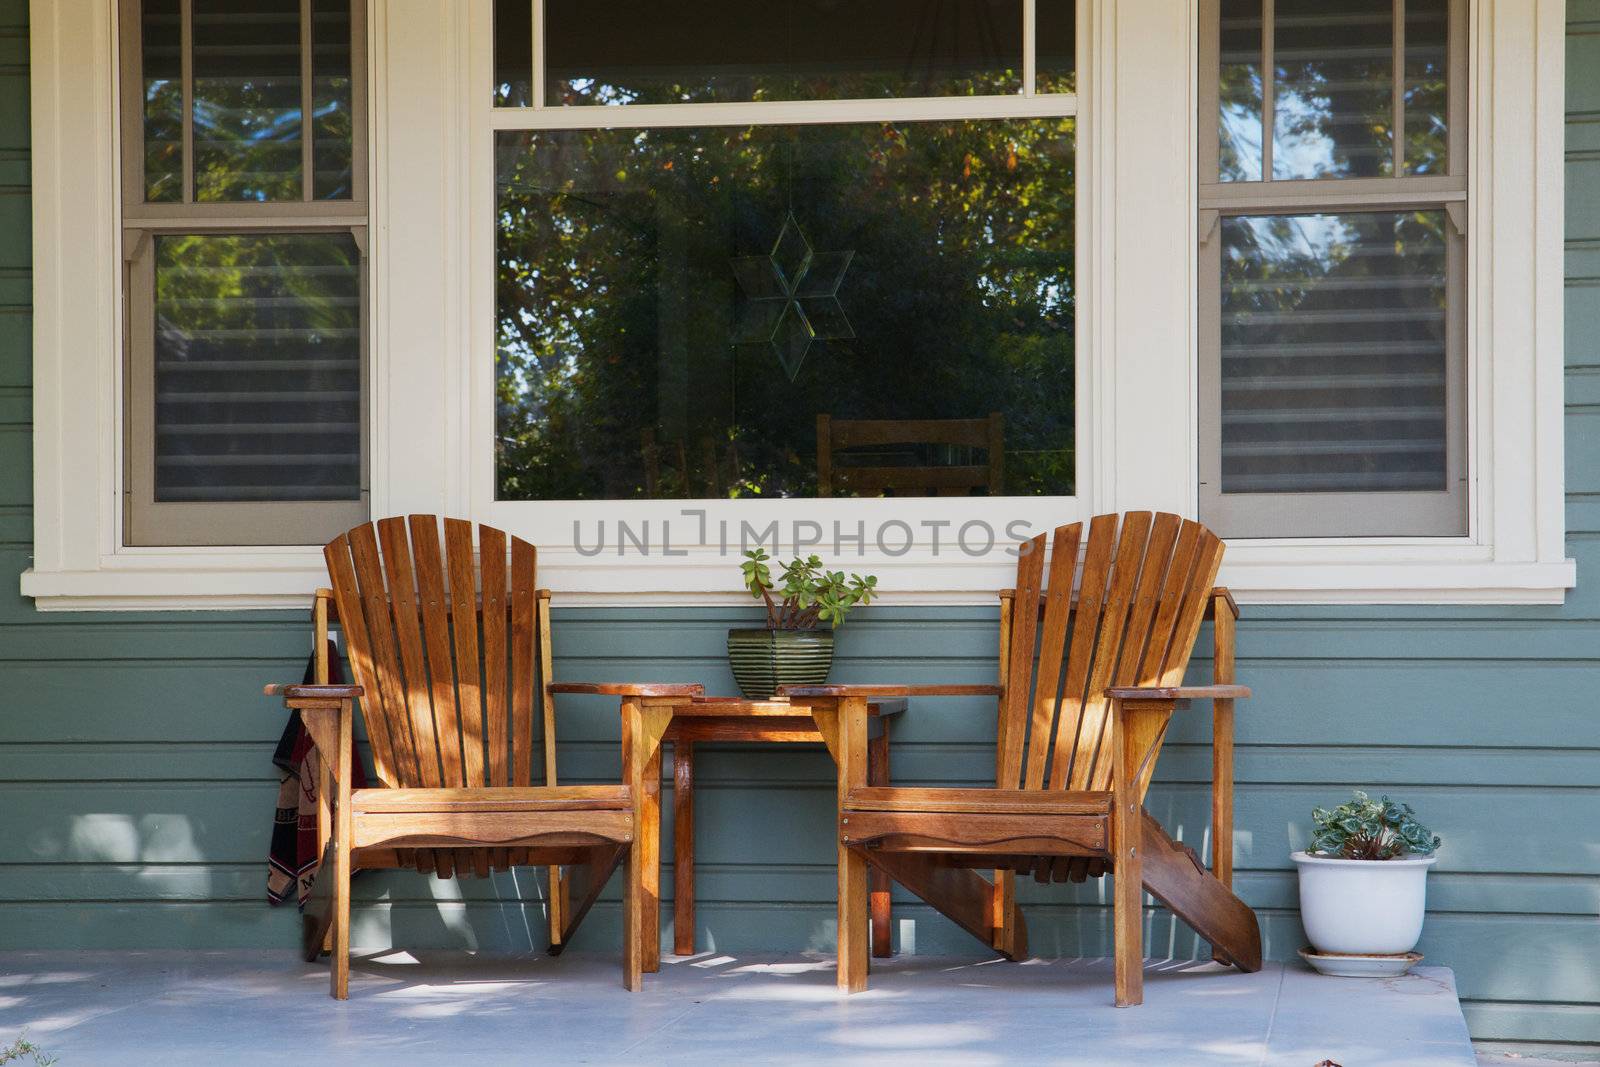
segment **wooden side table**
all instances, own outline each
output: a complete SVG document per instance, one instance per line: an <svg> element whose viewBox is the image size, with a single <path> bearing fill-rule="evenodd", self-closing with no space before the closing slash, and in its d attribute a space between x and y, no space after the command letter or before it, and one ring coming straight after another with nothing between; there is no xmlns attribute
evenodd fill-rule
<svg viewBox="0 0 1600 1067"><path fill-rule="evenodd" d="M695 953L694 816L695 744L701 742L825 743L808 706L792 704L782 697L760 702L735 697L701 697L675 704L662 742L673 745L674 879L674 951L681 956ZM644 882L646 971L659 969L660 826L661 757L659 748L645 774L646 788L655 790L644 825L655 834L656 867L642 871ZM869 701L868 780L871 785L889 785L889 728L893 718L906 710L905 698L886 698ZM889 876L875 870L871 874L870 903L873 956L891 956Z"/></svg>

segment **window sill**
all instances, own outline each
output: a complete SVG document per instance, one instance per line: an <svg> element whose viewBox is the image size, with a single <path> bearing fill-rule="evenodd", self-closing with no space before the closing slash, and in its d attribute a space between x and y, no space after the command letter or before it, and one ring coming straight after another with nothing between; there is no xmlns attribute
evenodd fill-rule
<svg viewBox="0 0 1600 1067"><path fill-rule="evenodd" d="M1577 579L1575 561L1498 562L1480 557L1483 549L1464 545L1268 545L1241 542L1231 548L1220 578L1243 604L1399 605L1560 604ZM20 588L41 611L287 610L304 608L314 588L328 584L319 548L252 554L232 550L203 556L164 554L112 557L98 570L26 570ZM584 559L575 552L541 551L541 583L556 591L563 606L715 606L750 603L735 587L735 560L710 551L675 557ZM1000 554L984 559L915 558L843 560L838 565L878 574L885 606L992 605L996 590L1013 584L1014 559Z"/></svg>

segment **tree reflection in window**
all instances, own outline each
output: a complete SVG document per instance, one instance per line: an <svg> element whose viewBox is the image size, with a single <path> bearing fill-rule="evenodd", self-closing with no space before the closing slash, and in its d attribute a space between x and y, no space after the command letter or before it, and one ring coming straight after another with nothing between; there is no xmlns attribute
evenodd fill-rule
<svg viewBox="0 0 1600 1067"><path fill-rule="evenodd" d="M503 133L498 135L497 476L500 499L621 499L715 493L734 497L815 495L815 418L937 419L1005 415L1006 493L1065 495L1073 492L1073 122L1065 119ZM848 284L839 294L856 338L814 343L792 382L767 345L736 345L741 295L729 261L766 252L791 209L815 248L854 250ZM645 453L658 447L690 466L652 488Z"/></svg>

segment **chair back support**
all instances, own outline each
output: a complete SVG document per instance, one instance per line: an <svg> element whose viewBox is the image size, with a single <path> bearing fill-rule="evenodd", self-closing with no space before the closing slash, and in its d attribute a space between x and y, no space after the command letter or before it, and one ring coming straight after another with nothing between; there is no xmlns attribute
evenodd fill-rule
<svg viewBox="0 0 1600 1067"><path fill-rule="evenodd" d="M974 490L994 496L1003 494L1004 427L1002 415L992 412L987 418L916 420L844 420L824 414L817 417L817 451L818 497L832 497L836 490L847 490L866 497L892 492L896 495L970 495ZM939 464L926 463L846 465L839 463L839 450L876 448L879 454L896 448L916 450L916 446L946 446L970 453L981 450L987 455L983 463Z"/></svg>
<svg viewBox="0 0 1600 1067"><path fill-rule="evenodd" d="M475 565L473 525L465 520L443 519L428 515L388 518L356 527L325 546L325 556L354 681L365 689L361 704L378 780L391 787L436 788L555 784L553 706L544 684L550 677L549 600L537 588L537 552L532 544L480 524L476 544L482 567Z"/></svg>
<svg viewBox="0 0 1600 1067"><path fill-rule="evenodd" d="M1173 686L1181 683L1203 620L1224 549L1221 540L1199 523L1166 513L1131 512L1124 516L1100 515L1089 521L1086 546L1083 522L1057 528L1049 545L1043 533L1026 544L1018 563L1017 586L1002 626L1003 693L999 719L997 785L1004 788L1110 790L1113 771L1113 713L1105 690L1113 686ZM1159 735L1143 761L1146 787L1162 740Z"/></svg>

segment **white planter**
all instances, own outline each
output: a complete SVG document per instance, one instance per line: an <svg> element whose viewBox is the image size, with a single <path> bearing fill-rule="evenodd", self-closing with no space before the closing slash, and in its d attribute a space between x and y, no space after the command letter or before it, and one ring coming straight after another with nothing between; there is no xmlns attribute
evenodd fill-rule
<svg viewBox="0 0 1600 1067"><path fill-rule="evenodd" d="M1434 855L1379 861L1324 858L1297 851L1290 856L1299 867L1299 889L1302 924L1313 946L1323 953L1377 955L1406 953L1413 949L1421 935L1425 913L1426 871L1437 861Z"/></svg>

